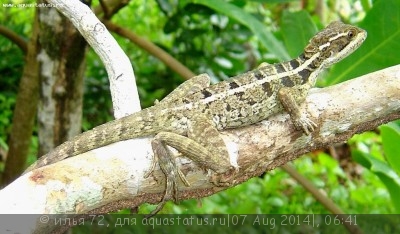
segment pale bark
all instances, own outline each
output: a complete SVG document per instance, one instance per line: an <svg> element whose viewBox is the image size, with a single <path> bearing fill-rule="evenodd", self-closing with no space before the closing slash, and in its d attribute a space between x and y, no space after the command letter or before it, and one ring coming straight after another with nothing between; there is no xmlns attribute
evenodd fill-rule
<svg viewBox="0 0 400 234"><path fill-rule="evenodd" d="M90 45L95 51L102 61L107 71L109 80L115 118L120 118L140 110L140 102L135 81L135 78L130 60L103 24L87 6L76 0L63 1L61 0L49 0L48 2L52 4L70 20Z"/></svg>

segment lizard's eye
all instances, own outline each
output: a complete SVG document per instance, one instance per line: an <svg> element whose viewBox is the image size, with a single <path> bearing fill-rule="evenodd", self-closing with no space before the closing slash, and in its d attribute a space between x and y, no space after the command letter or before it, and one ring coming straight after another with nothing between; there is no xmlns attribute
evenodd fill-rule
<svg viewBox="0 0 400 234"><path fill-rule="evenodd" d="M355 35L355 34L354 30L349 30L351 31L348 31L347 35L349 39L353 38Z"/></svg>

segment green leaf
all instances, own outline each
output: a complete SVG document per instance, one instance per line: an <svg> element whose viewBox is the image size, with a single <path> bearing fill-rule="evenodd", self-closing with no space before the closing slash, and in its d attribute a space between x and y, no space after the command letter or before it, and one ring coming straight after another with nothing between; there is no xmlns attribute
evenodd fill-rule
<svg viewBox="0 0 400 234"><path fill-rule="evenodd" d="M155 2L157 3L161 11L168 16L172 16L172 13L173 15L175 8L176 10L176 5L179 5L173 0L156 0Z"/></svg>
<svg viewBox="0 0 400 234"><path fill-rule="evenodd" d="M388 162L391 166L397 173L398 174L400 174L400 150L399 146L400 138L400 132L398 128L393 127L389 125L385 125L380 127L382 139L382 142L385 155Z"/></svg>
<svg viewBox="0 0 400 234"><path fill-rule="evenodd" d="M251 0L254 2L266 3L271 4L275 3L276 4L288 3L290 2L299 1L297 0Z"/></svg>
<svg viewBox="0 0 400 234"><path fill-rule="evenodd" d="M368 0L361 0L361 4L364 10L364 11L368 11L371 7L370 1Z"/></svg>
<svg viewBox="0 0 400 234"><path fill-rule="evenodd" d="M400 51L400 19L399 15L400 9L400 1L394 1L378 0L373 6L359 26L367 31L368 37L362 46L350 56L334 66L326 79L328 85L342 82L346 80L400 63L400 56L398 56L398 51Z"/></svg>
<svg viewBox="0 0 400 234"><path fill-rule="evenodd" d="M242 9L234 5L221 0L194 0L186 2L188 3L200 4L208 7L237 21L251 30L252 32L268 50L272 52L278 59L283 60L289 60L290 57L286 50L283 46L281 42L273 35L273 33L267 30L265 25L264 25L253 16Z"/></svg>
<svg viewBox="0 0 400 234"><path fill-rule="evenodd" d="M388 190L391 197L392 202L395 208L398 213L400 212L400 199L398 199L400 195L400 178L392 168L388 164L373 157L369 154L356 150L352 152L353 159L365 167L378 176L385 185Z"/></svg>
<svg viewBox="0 0 400 234"><path fill-rule="evenodd" d="M282 19L282 24L281 26L283 39L286 47L289 54L292 58L296 57L301 54L304 48L308 43L310 39L315 35L318 30L307 11L301 10L303 11L294 12L284 11ZM300 24L297 22L303 22Z"/></svg>

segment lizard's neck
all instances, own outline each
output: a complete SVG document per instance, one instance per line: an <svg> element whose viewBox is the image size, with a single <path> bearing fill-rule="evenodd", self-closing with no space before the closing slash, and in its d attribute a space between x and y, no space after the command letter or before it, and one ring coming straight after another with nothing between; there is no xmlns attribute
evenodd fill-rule
<svg viewBox="0 0 400 234"><path fill-rule="evenodd" d="M318 53L312 56L307 58L304 54L299 55L298 57L289 61L283 62L278 64L274 64L277 74L282 74L279 76L286 77L291 77L291 79L294 83L304 85L308 85L312 88L314 86L317 78L320 73L324 67L323 67L321 63Z"/></svg>

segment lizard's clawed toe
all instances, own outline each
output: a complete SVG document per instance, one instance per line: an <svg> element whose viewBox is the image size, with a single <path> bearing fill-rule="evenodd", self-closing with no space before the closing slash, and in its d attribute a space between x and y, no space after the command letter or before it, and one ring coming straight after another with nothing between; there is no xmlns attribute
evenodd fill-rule
<svg viewBox="0 0 400 234"><path fill-rule="evenodd" d="M234 179L235 174L239 171L239 168L237 167L232 167L231 169L224 173L216 174L212 175L210 181L213 184L220 187L227 187L233 184L235 180Z"/></svg>

